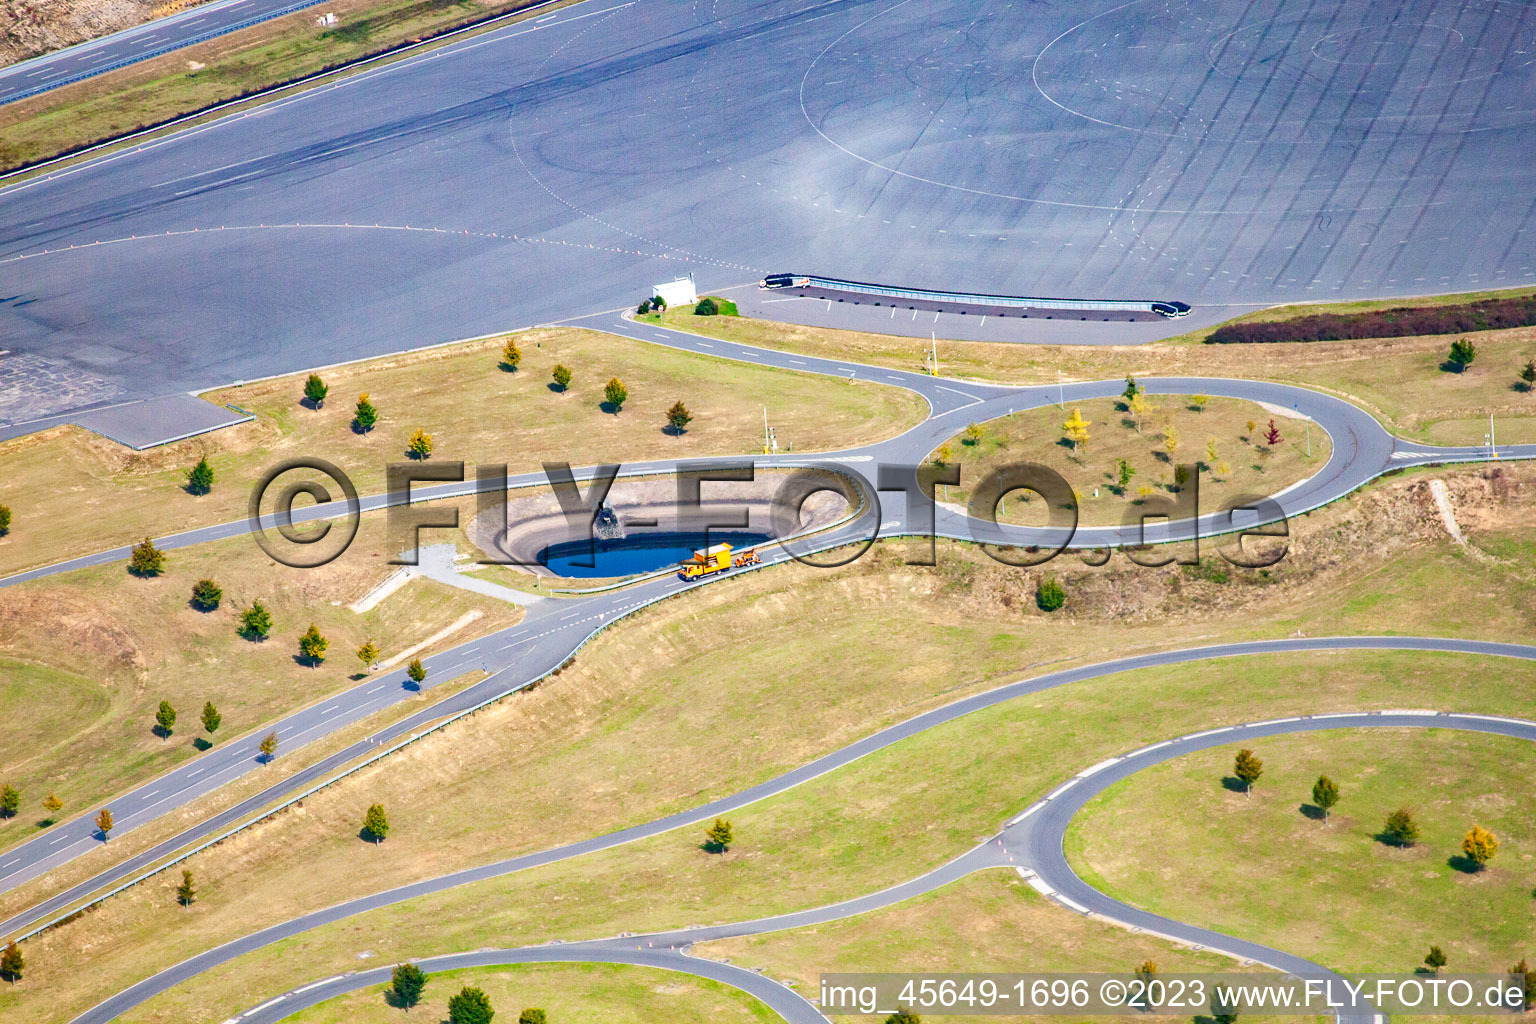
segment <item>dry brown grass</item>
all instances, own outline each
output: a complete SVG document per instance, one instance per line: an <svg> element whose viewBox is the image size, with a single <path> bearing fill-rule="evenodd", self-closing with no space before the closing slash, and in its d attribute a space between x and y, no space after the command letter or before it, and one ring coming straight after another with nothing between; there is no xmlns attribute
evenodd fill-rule
<svg viewBox="0 0 1536 1024"><path fill-rule="evenodd" d="M323 372L331 390L320 411L300 406L305 373L220 391L208 397L257 413L257 421L137 453L78 428L64 428L0 444L7 471L3 495L15 514L10 534L0 540L0 573L7 573L122 544L245 516L251 488L265 469L290 456L321 456L341 466L364 494L384 490L386 464L404 461L407 440L418 426L433 436L434 459L483 463L507 463L513 473L537 470L545 459L578 465L760 451L763 407L768 405L780 440L805 451L854 445L889 436L919 421L927 409L920 398L904 390L732 363L585 330L545 329L517 334L524 365L514 374L499 369L500 338L367 361ZM197 498L185 492L186 471L205 454L217 475L212 493ZM351 427L357 397L367 392L382 417L373 432L360 436ZM600 409L604 385L614 375L626 382L631 398L616 416ZM681 398L695 417L680 438L664 432L666 408ZM567 393L550 391L550 370L562 361L577 375Z"/></svg>
<svg viewBox="0 0 1536 1024"><path fill-rule="evenodd" d="M1051 617L1032 609L1034 573L999 568L967 549L944 548L937 569L906 567L896 545L836 573L792 567L751 575L651 609L598 640L556 680L426 741L198 859L207 897L190 913L173 907L165 884L136 892L37 944L37 986L15 994L18 1008L43 991L62 1015L152 964L167 963L270 920L392 884L595 834L736 790L924 708L1051 667L1177 645L1286 634L1415 631L1498 638L1530 632L1533 582L1520 565L1469 558L1446 539L1417 476L1394 480L1295 524L1295 559L1278 572L1219 583L1199 572L1049 567L1067 578L1069 610ZM1066 688L924 738L736 819L743 846L726 859L703 859L685 834L519 878L467 889L336 927L210 975L132 1016L134 1020L218 1019L292 982L291 956L316 976L346 967L361 948L389 956L736 918L868 890L937 862L1068 773L1157 733L1183 731L1212 721L1283 713L1275 703L1312 711L1400 701L1463 660L1368 654L1303 656L1206 665ZM1487 506L1487 536L1520 535L1530 515L1522 480L1465 471L1451 476L1459 507ZM1536 669L1499 664L1503 678L1486 677L1457 692L1462 706L1505 710ZM376 799L388 806L394 831L378 848L355 838L363 808ZM89 979L58 974L57 966L89 951L96 968Z"/></svg>

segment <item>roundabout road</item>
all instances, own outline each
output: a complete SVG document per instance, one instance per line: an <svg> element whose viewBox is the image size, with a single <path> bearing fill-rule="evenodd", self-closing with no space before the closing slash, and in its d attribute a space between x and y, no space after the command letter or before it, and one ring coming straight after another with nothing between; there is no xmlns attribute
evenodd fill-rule
<svg viewBox="0 0 1536 1024"><path fill-rule="evenodd" d="M1146 748L1079 774L1010 822L1002 831L961 856L909 882L837 904L758 920L620 938L540 946L494 954L513 958L485 963L559 960L609 962L615 953L673 950L676 957L668 965L683 971L700 962L680 953L694 943L824 923L878 909L935 889L981 868L1010 866L1033 870L1051 891L1116 920L1145 921L1137 926L1296 972L1324 973L1324 969L1277 951L1148 915L1108 899L1077 880L1060 853L1060 836L1078 807L1115 778L1162 759L1166 751L1188 751L1244 738L1324 727L1432 725L1536 737L1536 724L1479 716L1393 713L1301 718L1225 728ZM337 904L260 930L194 956L142 980L75 1018L72 1024L103 1024L178 984L243 955L328 924L418 897L617 847L705 821L791 789L909 737L1006 701L1076 682L1144 668L1276 653L1353 650L1424 651L1536 660L1536 646L1427 637L1323 637L1237 643L1144 655L1046 674L972 696L899 723L740 793L610 834L429 879ZM308 984L241 1017L242 1024L277 1021L303 1006L374 981L352 983L360 974Z"/></svg>
<svg viewBox="0 0 1536 1024"><path fill-rule="evenodd" d="M418 732L432 722L523 688L561 665L597 632L635 610L696 586L668 576L610 592L535 604L519 624L436 654L424 662L433 684L480 668L488 678L404 718L164 841L0 923L0 936L22 933L84 897L125 879L200 839L215 835L282 796L328 777L346 765ZM896 438L831 453L745 457L759 468L836 465L875 495L878 466L919 465L938 444L960 432L966 424L1057 403L1113 396L1124 388L1120 381L1083 382L1049 387L1000 387L793 354L711 339L607 314L577 323L646 342L759 365L904 387L929 402L930 417ZM1314 476L1276 496L1275 512L1254 522L1301 514L1351 493L1388 469L1425 463L1487 460L1487 449L1413 446L1393 438L1369 414L1340 399L1304 388L1259 381L1190 377L1147 379L1141 383L1152 393L1206 394L1270 403L1310 417L1334 439L1330 459ZM109 801L121 835L261 767L256 733L219 746ZM277 732L287 752L415 696L402 669L374 677L259 730ZM0 891L6 891L99 845L93 808L0 855ZM820 546L832 547L926 532L899 492L885 492L878 507L820 538ZM1053 550L1067 539L1064 530L989 524L940 507L932 530L940 536L1020 547L1034 545ZM1148 527L1145 540L1154 543L1187 539L1198 529L1202 538L1235 528L1213 513ZM165 551L249 534L252 525L243 519L156 539ZM1139 525L1079 529L1070 543L1073 548L1116 547L1143 542ZM7 577L1 587L80 568L127 560L126 546ZM672 473L680 467L728 460L650 461L625 465L625 474ZM478 485L473 481L413 489L414 500L472 494ZM401 504L404 495L380 494L360 499L364 512ZM326 518L334 513L329 505L313 505L294 511L295 522ZM1501 459L1536 458L1536 445L1500 446ZM544 484L542 473L511 477L512 488ZM763 566L783 563L787 553L766 554Z"/></svg>

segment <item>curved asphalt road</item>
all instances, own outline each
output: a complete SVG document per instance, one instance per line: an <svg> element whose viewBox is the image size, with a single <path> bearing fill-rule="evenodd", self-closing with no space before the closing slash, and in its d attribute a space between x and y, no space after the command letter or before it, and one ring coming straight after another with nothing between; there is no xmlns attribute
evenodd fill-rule
<svg viewBox="0 0 1536 1024"><path fill-rule="evenodd" d="M18 933L79 900L202 838L212 836L250 813L435 720L528 685L561 664L593 634L633 610L695 586L669 576L611 592L534 605L520 624L445 651L426 660L430 680L441 681L481 667L489 678L387 727L229 809L1 923L0 936ZM819 455L754 456L746 459L761 468L837 464L875 495L877 466L921 464L932 449L968 424L1047 405L1117 395L1124 387L1118 380L1023 388L977 384L730 343L636 322L620 314L606 314L576 323L669 347L766 366L899 386L921 395L930 405L930 417L900 436L861 447ZM1141 382L1150 393L1202 393L1271 403L1311 417L1333 437L1333 452L1318 473L1275 498L1281 512L1293 516L1338 499L1394 466L1487 459L1487 449L1414 447L1393 438L1370 415L1340 399L1291 385L1220 378L1149 378ZM110 801L119 835L218 788L240 774L260 768L256 734L220 746ZM412 696L402 670L371 679L260 729L277 731L287 752ZM0 855L0 891L14 887L76 857L100 842L92 809ZM934 530L942 536L1009 545L1054 547L1067 540L1063 531L991 524L939 507ZM884 492L883 504L820 539L822 546L854 543L877 533L887 538L921 531L922 523L912 515L900 493ZM0 587L128 558L126 546L0 579ZM156 545L169 550L250 533L246 519L159 538ZM1141 543L1140 529L1123 527L1084 528L1069 542L1074 549ZM1194 520L1180 520L1147 529L1147 542L1187 540L1198 527ZM726 459L629 463L625 474L670 473L681 467ZM474 493L475 481L414 489L416 500ZM361 499L364 512L403 502L405 496L387 493ZM1500 458L1536 458L1536 445L1500 447ZM1197 522L1201 537L1231 527L1208 513ZM295 511L296 522L334 515L330 504ZM510 487L542 484L543 475L529 473L510 478ZM765 566L787 560L779 553L764 558Z"/></svg>
<svg viewBox="0 0 1536 1024"><path fill-rule="evenodd" d="M175 985L241 955L337 921L414 898L623 845L704 821L788 790L916 734L1014 698L1072 683L1144 668L1251 655L1314 651L1387 650L1458 653L1536 660L1536 646L1427 637L1334 637L1245 642L1143 655L1046 674L972 696L899 723L770 780L730 796L610 834L421 881L337 904L260 930L194 956L145 979L78 1016L72 1024L103 1024ZM1177 745L1151 747L1086 771L1014 820L1001 833L958 858L910 882L835 905L750 922L706 927L639 937L559 945L559 959L603 961L617 949L652 943L648 948L681 947L712 939L811 925L883 907L941 886L982 867L1027 863L1010 859L1024 855L1051 887L1086 906L1084 887L1069 871L1040 852L1041 835L1058 835L1040 829L1070 820L1071 813L1058 820L1063 795L1095 792L1083 780L1116 777L1108 773L1111 765L1151 763L1136 760ZM1508 728L1513 720L1427 714L1417 716L1351 715L1261 723L1261 728L1284 732L1307 728L1302 722L1346 723L1359 719L1378 724L1413 724L1425 716L1440 724L1463 720L1488 724L1487 732ZM1233 940L1159 919L1158 931L1219 949ZM246 1021L277 1020L305 1004L285 1001L258 1008L268 1016L247 1016ZM1197 734L1179 742L1229 742L1250 726ZM312 994L344 992L351 976L304 990ZM1283 965L1285 954L1253 947L1263 962ZM1119 905L1099 895L1094 906L1115 909ZM679 957L678 965L698 963ZM548 955L550 946L533 948ZM1049 814L1034 813L1042 804Z"/></svg>

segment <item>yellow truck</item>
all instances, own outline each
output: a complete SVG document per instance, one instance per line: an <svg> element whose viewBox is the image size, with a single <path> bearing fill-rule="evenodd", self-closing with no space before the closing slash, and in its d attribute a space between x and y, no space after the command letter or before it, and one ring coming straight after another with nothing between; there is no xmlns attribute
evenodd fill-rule
<svg viewBox="0 0 1536 1024"><path fill-rule="evenodd" d="M757 564L760 559L755 549L749 549L733 557L732 545L723 543L693 552L692 558L680 564L680 576L685 579L698 579L735 567Z"/></svg>

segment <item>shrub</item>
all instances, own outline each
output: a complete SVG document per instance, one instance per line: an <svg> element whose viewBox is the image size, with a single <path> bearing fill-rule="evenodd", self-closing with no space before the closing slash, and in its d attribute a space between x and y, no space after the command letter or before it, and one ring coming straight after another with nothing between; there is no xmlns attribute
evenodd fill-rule
<svg viewBox="0 0 1536 1024"><path fill-rule="evenodd" d="M12 520L12 510L6 505L0 503L0 536L6 535L9 531Z"/></svg>
<svg viewBox="0 0 1536 1024"><path fill-rule="evenodd" d="M328 387L318 375L313 373L308 376L304 388L304 397L317 409L321 408L328 392Z"/></svg>
<svg viewBox="0 0 1536 1024"><path fill-rule="evenodd" d="M553 382L559 391L563 392L567 390L573 378L572 371L562 364L557 364L552 371L552 378Z"/></svg>
<svg viewBox="0 0 1536 1024"><path fill-rule="evenodd" d="M1464 337L1453 342L1450 347L1448 361L1456 368L1457 372L1464 372L1465 368L1474 361L1476 353L1476 346Z"/></svg>
<svg viewBox="0 0 1536 1024"><path fill-rule="evenodd" d="M707 296L699 300L694 310L694 314L698 316L718 316L720 311L718 302L712 297Z"/></svg>
<svg viewBox="0 0 1536 1024"><path fill-rule="evenodd" d="M502 366L509 371L516 371L520 363L521 357L521 352L514 338L508 338L502 352Z"/></svg>
<svg viewBox="0 0 1536 1024"><path fill-rule="evenodd" d="M210 492L214 479L214 472L208 462L205 455L188 471L186 490L192 495L204 495Z"/></svg>
<svg viewBox="0 0 1536 1024"><path fill-rule="evenodd" d="M165 554L155 546L150 538L146 537L143 542L133 547L129 561L129 573L142 577L154 577L163 572L165 563Z"/></svg>
<svg viewBox="0 0 1536 1024"><path fill-rule="evenodd" d="M628 396L628 392L626 387L619 378L613 377L605 386L604 393L606 404L610 406L616 414L621 409Z"/></svg>
<svg viewBox="0 0 1536 1024"><path fill-rule="evenodd" d="M266 639L270 634L273 627L273 620L270 612L260 600L254 600L251 605L241 616L240 634L246 638L258 641Z"/></svg>
<svg viewBox="0 0 1536 1024"><path fill-rule="evenodd" d="M1065 594L1064 587L1056 577L1047 577L1038 584L1036 594L1036 603L1041 610L1047 612L1053 612L1063 607L1065 602Z"/></svg>
<svg viewBox="0 0 1536 1024"><path fill-rule="evenodd" d="M1530 296L1484 300L1452 305L1420 307L1398 307L1355 314L1320 314L1279 321L1262 321L1224 325L1214 330L1205 340L1209 344L1303 342L1450 334L1536 325L1536 293Z"/></svg>
<svg viewBox="0 0 1536 1024"><path fill-rule="evenodd" d="M217 609L222 599L222 590L215 581L205 578L197 581L192 590L191 601L194 607L202 611L211 611Z"/></svg>

